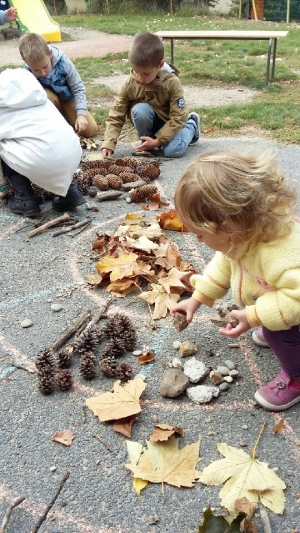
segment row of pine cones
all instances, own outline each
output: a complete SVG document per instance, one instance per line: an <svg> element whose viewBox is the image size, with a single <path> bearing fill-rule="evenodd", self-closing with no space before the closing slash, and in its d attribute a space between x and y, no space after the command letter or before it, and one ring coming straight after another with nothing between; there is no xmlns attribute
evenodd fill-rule
<svg viewBox="0 0 300 533"><path fill-rule="evenodd" d="M124 382L132 377L132 367L125 363L119 363L117 359L127 351L132 351L136 343L136 332L134 327L129 318L125 315L117 313L111 318L107 322L103 327L93 326L82 332L75 340L73 344L73 349L66 349L54 354L48 349L42 351L37 357L35 362L38 372L38 388L44 394L51 394L54 390L56 386L61 390L68 390L72 388L73 384L73 376L71 370L67 369L72 365L73 352L77 352L80 356L79 373L84 379L91 380L96 376L96 368L97 364L95 352L98 345L103 341L107 341L99 366L102 373L108 377L114 377Z"/></svg>
<svg viewBox="0 0 300 533"><path fill-rule="evenodd" d="M96 196L98 189L105 191L109 189L120 190L123 183L130 183L142 180L148 184L155 179L159 177L160 173L159 165L157 161L145 162L129 157L112 161L99 160L82 163L81 170L74 175L74 180L82 193L92 196Z"/></svg>

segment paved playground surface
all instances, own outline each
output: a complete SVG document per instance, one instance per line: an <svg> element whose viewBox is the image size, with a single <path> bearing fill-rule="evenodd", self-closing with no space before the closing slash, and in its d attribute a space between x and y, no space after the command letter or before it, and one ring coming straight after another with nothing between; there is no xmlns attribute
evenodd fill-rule
<svg viewBox="0 0 300 533"><path fill-rule="evenodd" d="M208 487L197 482L193 488L186 489L165 485L165 501L159 484L150 484L139 496L133 491L131 473L124 467L127 460L125 437L113 431L111 425L101 423L89 409L83 409L86 398L111 389L115 380L98 376L91 382L83 381L78 372L78 358L74 360L75 387L71 392L56 392L49 396L42 396L37 389L34 362L36 354L53 343L84 309L90 309L94 315L107 297L105 289L92 289L87 286L85 276L94 271L95 255L90 248L97 235L116 228L128 212L140 211L140 206L120 201L97 203L98 212L86 211L85 206L79 207L77 217L93 216L91 227L74 238L66 234L53 238L52 230L28 239L31 222L9 212L4 203L0 205L1 284L0 289L0 360L1 410L0 441L0 496L12 501L21 496L27 498L12 513L6 533L29 533L56 491L66 471L70 471L70 476L45 522L39 529L40 533L195 533L202 522L202 511L211 506L216 514L226 514L218 496L221 486ZM273 378L278 373L278 364L270 350L254 346L249 332L239 340L239 349L228 348L229 341L218 334L218 329L210 321L210 311L204 307L189 327L180 334L174 329L170 317L160 320L156 330L151 329L147 304L140 301L128 305L131 295L124 299L114 299L110 312L122 311L131 318L138 331L138 348L147 345L156 351L156 362L142 368L130 352L122 359L133 366L134 374L141 372L146 376L147 387L143 395L142 410L133 426L132 440L143 444L149 437L155 423L167 423L182 427L185 432L179 447L192 443L201 438L199 471L220 457L216 444L225 442L250 454L263 423L268 423L258 446L258 459L269 464L286 484L284 515L268 512L272 533L290 533L299 531L299 465L300 453L299 404L284 413L274 414L253 405L253 394L260 385ZM239 376L228 391L211 403L201 406L191 403L185 395L171 400L160 396L159 383L168 363L176 354L172 344L175 339L195 341L198 347L198 358L211 365L230 358L236 362ZM188 165L200 153L214 149L259 150L277 148L279 164L299 183L300 146L282 145L256 138L233 138L205 139L189 149L183 159L163 161L157 185L162 193L171 203L177 180ZM177 243L184 258L201 270L212 254L202 245L197 243L192 235L170 232L170 237ZM56 431L71 429L75 436L71 447L66 447L51 440ZM131 146L118 145L115 155L120 158L131 153ZM259 507L254 516L259 533L264 533ZM282 417L284 421L283 432L275 434L270 431ZM19 324L28 317L34 325L24 330ZM42 210L54 218L50 203L46 203ZM53 303L61 304L62 310L56 313L50 308ZM146 213L147 220L168 208L163 208L160 212ZM0 503L0 522L5 511Z"/></svg>

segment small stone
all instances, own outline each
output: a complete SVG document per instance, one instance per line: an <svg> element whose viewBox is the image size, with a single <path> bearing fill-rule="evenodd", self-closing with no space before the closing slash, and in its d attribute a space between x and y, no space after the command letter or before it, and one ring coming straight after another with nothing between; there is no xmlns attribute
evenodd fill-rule
<svg viewBox="0 0 300 533"><path fill-rule="evenodd" d="M182 313L177 312L174 317L173 320L173 324L177 330L178 331L180 332L187 328L188 324L187 319L186 321L186 316Z"/></svg>
<svg viewBox="0 0 300 533"><path fill-rule="evenodd" d="M248 425L245 424L241 426L243 430L247 430L248 429Z"/></svg>
<svg viewBox="0 0 300 533"><path fill-rule="evenodd" d="M221 383L219 386L219 390L223 392L227 391L229 388L229 384L225 382Z"/></svg>
<svg viewBox="0 0 300 533"><path fill-rule="evenodd" d="M213 397L218 397L219 395L219 390L217 387L213 387L204 385L199 385L197 386L188 388L186 392L187 392L187 396L195 403L200 404L207 403L211 401Z"/></svg>
<svg viewBox="0 0 300 533"><path fill-rule="evenodd" d="M224 376L223 379L224 382L231 383L233 382L233 377L229 375L230 376Z"/></svg>
<svg viewBox="0 0 300 533"><path fill-rule="evenodd" d="M219 372L224 376L229 375L230 371L228 367L224 366L218 366L217 368L217 372Z"/></svg>
<svg viewBox="0 0 300 533"><path fill-rule="evenodd" d="M238 371L235 369L232 370L231 369L229 375L234 378L236 378L238 375Z"/></svg>
<svg viewBox="0 0 300 533"><path fill-rule="evenodd" d="M51 305L51 310L55 311L53 312L58 312L63 309L63 306L61 304L55 303Z"/></svg>
<svg viewBox="0 0 300 533"><path fill-rule="evenodd" d="M181 360L177 357L174 357L172 360L171 366L174 368L177 368L183 370L183 364Z"/></svg>
<svg viewBox="0 0 300 533"><path fill-rule="evenodd" d="M217 370L212 370L209 375L210 379L214 385L218 385L223 382L223 377L221 373L216 371Z"/></svg>
<svg viewBox="0 0 300 533"><path fill-rule="evenodd" d="M136 350L131 353L135 356L139 356L142 355L142 351L140 350Z"/></svg>
<svg viewBox="0 0 300 533"><path fill-rule="evenodd" d="M181 342L176 340L173 342L173 345L174 349L178 350L180 348L181 344Z"/></svg>
<svg viewBox="0 0 300 533"><path fill-rule="evenodd" d="M208 370L204 363L198 360L194 357L191 358L191 359L185 362L184 367L184 373L189 379L191 383L197 383L203 379L207 375L208 371Z"/></svg>
<svg viewBox="0 0 300 533"><path fill-rule="evenodd" d="M226 360L225 362L224 360L224 365L230 370L231 370L235 369L235 365L236 366L234 362L231 360Z"/></svg>
<svg viewBox="0 0 300 533"><path fill-rule="evenodd" d="M33 322L29 319L24 319L20 324L21 327L23 328L27 328L33 325Z"/></svg>
<svg viewBox="0 0 300 533"><path fill-rule="evenodd" d="M179 349L179 353L181 357L185 357L196 354L197 352L197 347L195 343L191 341L186 341L182 343Z"/></svg>
<svg viewBox="0 0 300 533"><path fill-rule="evenodd" d="M160 394L163 396L172 398L181 395L187 388L189 384L189 380L187 376L183 372L182 370L173 368L167 370L163 376L160 383Z"/></svg>
<svg viewBox="0 0 300 533"><path fill-rule="evenodd" d="M55 472L57 469L57 467L53 466L50 467L50 472Z"/></svg>

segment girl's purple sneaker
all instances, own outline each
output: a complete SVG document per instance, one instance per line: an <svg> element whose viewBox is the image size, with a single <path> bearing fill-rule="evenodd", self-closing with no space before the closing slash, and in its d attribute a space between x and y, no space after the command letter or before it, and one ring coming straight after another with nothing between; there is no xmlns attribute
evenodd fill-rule
<svg viewBox="0 0 300 533"><path fill-rule="evenodd" d="M290 377L282 370L275 379L259 389L254 395L256 402L267 410L276 411L282 411L287 409L300 401L300 377L295 379Z"/></svg>

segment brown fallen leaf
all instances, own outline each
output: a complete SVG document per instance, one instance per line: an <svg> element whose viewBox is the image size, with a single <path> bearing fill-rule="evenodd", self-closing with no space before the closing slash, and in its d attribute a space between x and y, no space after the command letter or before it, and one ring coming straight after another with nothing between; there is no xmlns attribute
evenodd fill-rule
<svg viewBox="0 0 300 533"><path fill-rule="evenodd" d="M154 426L154 430L150 436L150 441L154 442L163 441L167 441L172 435L183 436L184 432L182 428L168 424L158 424Z"/></svg>
<svg viewBox="0 0 300 533"><path fill-rule="evenodd" d="M136 419L136 417L137 416L133 415L119 420L113 424L113 430L123 435L128 438L131 438L131 433L133 424Z"/></svg>
<svg viewBox="0 0 300 533"><path fill-rule="evenodd" d="M271 433L281 433L283 429L284 424L284 420L282 417L277 424L272 428Z"/></svg>
<svg viewBox="0 0 300 533"><path fill-rule="evenodd" d="M115 382L112 392L106 392L100 395L89 398L86 399L86 404L102 422L117 420L139 413L141 410L139 399L147 385L141 378L135 378L137 379L130 380L123 386L121 386L121 381L119 380Z"/></svg>
<svg viewBox="0 0 300 533"><path fill-rule="evenodd" d="M73 440L75 437L74 433L71 430L67 429L66 430L62 430L56 433L55 434L52 438L51 440L62 444L66 446L70 446L71 445Z"/></svg>
<svg viewBox="0 0 300 533"><path fill-rule="evenodd" d="M188 228L183 225L183 224L178 217L178 216L175 210L171 210L167 212L166 212L161 215L157 216L156 218L159 222L161 228L164 229L168 230L184 232L188 232Z"/></svg>

